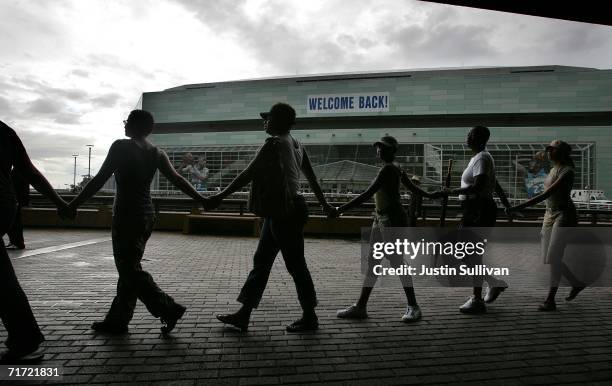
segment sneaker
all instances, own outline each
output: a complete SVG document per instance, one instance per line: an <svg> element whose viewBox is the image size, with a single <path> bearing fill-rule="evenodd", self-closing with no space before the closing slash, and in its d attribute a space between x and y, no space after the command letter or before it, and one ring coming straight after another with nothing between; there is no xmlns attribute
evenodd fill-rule
<svg viewBox="0 0 612 386"><path fill-rule="evenodd" d="M162 323L166 326L162 326L161 329L162 334L167 334L171 332L174 328L179 319L181 319L184 314L187 308L179 304L175 304L172 316L169 316L160 318Z"/></svg>
<svg viewBox="0 0 612 386"><path fill-rule="evenodd" d="M356 303L343 310L337 310L337 318L354 319L364 319L368 318L367 309L364 307L360 307Z"/></svg>
<svg viewBox="0 0 612 386"><path fill-rule="evenodd" d="M249 320L248 318L245 318L237 313L232 314L216 314L216 318L223 323L231 325L239 329L240 331L245 332L248 330Z"/></svg>
<svg viewBox="0 0 612 386"><path fill-rule="evenodd" d="M471 296L460 308L460 312L467 314L477 314L486 313L486 306L482 298L476 298L475 296Z"/></svg>
<svg viewBox="0 0 612 386"><path fill-rule="evenodd" d="M494 286L488 288L487 294L485 295L484 300L485 303L493 303L506 288L508 287L506 283L500 281L500 283L498 283Z"/></svg>
<svg viewBox="0 0 612 386"><path fill-rule="evenodd" d="M417 304L417 306L408 306L406 312L402 317L402 321L406 323L410 323L415 322L421 319L422 315L422 313L420 308Z"/></svg>
<svg viewBox="0 0 612 386"><path fill-rule="evenodd" d="M287 332L296 332L313 331L318 330L319 325L316 316L313 318L301 318L286 327Z"/></svg>
<svg viewBox="0 0 612 386"><path fill-rule="evenodd" d="M556 309L556 305L555 301L546 301L544 302L538 306L538 311L548 312L551 311L555 311Z"/></svg>
<svg viewBox="0 0 612 386"><path fill-rule="evenodd" d="M25 249L25 245L24 244L20 245L12 244L14 243L10 243L5 246L5 248L8 250L21 250Z"/></svg>
<svg viewBox="0 0 612 386"><path fill-rule="evenodd" d="M34 364L38 363L42 361L44 357L44 351L37 346L35 349L26 351L26 352L11 350L6 351L0 358L0 365L13 365L30 364Z"/></svg>
<svg viewBox="0 0 612 386"><path fill-rule="evenodd" d="M92 323L91 327L94 331L102 333L115 334L124 334L128 332L128 325L116 325L106 321L101 321Z"/></svg>
<svg viewBox="0 0 612 386"><path fill-rule="evenodd" d="M586 288L587 287L582 286L580 287L572 287L572 288L569 294L565 299L566 301L570 301L576 298L576 297L580 292Z"/></svg>

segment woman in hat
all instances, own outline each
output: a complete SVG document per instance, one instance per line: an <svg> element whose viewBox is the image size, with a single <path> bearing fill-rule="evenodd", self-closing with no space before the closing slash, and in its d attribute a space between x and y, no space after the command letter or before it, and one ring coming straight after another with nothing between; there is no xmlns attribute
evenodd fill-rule
<svg viewBox="0 0 612 386"><path fill-rule="evenodd" d="M440 192L429 193L416 186L394 161L398 146L397 140L390 136L386 136L374 144L377 150L377 156L384 163L377 176L368 189L357 197L337 209L339 214L358 206L374 196L376 210L372 227L371 242L381 238L386 227L404 227L408 226L406 214L400 200L400 183L404 184L413 194L433 198L440 197ZM369 297L378 277L372 272L375 262L371 250L368 259L368 268L364 281L360 297L357 303L337 312L338 318L363 319L368 317L366 308ZM408 323L419 320L422 314L416 299L411 277L406 275L399 275L409 304L405 313L401 320ZM404 262L400 254L388 257L393 267L398 267Z"/></svg>
<svg viewBox="0 0 612 386"><path fill-rule="evenodd" d="M517 211L546 200L546 209L541 233L542 252L545 264L551 264L551 286L547 297L538 309L542 311L552 311L556 309L555 297L561 277L565 276L572 285L572 289L566 299L568 301L572 300L586 287L572 273L562 260L566 242L559 227L573 227L577 225L577 216L576 209L570 195L574 181L574 163L571 157L571 146L566 142L559 140L554 140L546 147L546 151L553 165L544 183L545 190L540 194L523 203L509 209L509 211Z"/></svg>

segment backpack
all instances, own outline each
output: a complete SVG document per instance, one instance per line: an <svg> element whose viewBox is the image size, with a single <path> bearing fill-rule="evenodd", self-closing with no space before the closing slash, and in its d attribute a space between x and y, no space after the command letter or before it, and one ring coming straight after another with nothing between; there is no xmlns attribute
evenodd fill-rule
<svg viewBox="0 0 612 386"><path fill-rule="evenodd" d="M256 215L262 217L266 217L281 218L286 217L293 212L294 206L293 198L289 191L285 170L285 165L281 162L280 153L280 139L276 137L268 137L260 151L259 158L254 166L254 177L251 184L249 199L249 210Z"/></svg>

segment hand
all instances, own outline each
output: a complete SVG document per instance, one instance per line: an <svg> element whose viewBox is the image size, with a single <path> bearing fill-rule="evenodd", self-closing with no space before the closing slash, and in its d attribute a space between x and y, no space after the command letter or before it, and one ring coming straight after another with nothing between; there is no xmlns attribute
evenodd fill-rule
<svg viewBox="0 0 612 386"><path fill-rule="evenodd" d="M58 206L58 214L61 218L65 220L68 219L73 220L76 218L77 212L77 208L71 204L67 204L66 202L62 201Z"/></svg>
<svg viewBox="0 0 612 386"><path fill-rule="evenodd" d="M336 208L327 203L326 203L322 205L322 209L325 214L326 214L328 218L333 218L337 217L337 213Z"/></svg>
<svg viewBox="0 0 612 386"><path fill-rule="evenodd" d="M203 199L203 205L205 209L207 211L215 209L220 205L223 199L224 198L220 197L217 193L217 195L213 195Z"/></svg>
<svg viewBox="0 0 612 386"><path fill-rule="evenodd" d="M451 190L448 188L444 188L440 190L432 193L432 198L436 199L439 198L445 197L451 194Z"/></svg>
<svg viewBox="0 0 612 386"><path fill-rule="evenodd" d="M330 219L337 218L340 216L340 212L339 212L337 207L335 207L331 206L331 207L327 213L326 213L328 218Z"/></svg>

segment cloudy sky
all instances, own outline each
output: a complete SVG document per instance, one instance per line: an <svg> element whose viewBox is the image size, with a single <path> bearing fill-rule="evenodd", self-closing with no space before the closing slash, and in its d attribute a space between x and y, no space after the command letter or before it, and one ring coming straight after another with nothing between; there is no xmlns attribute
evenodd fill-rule
<svg viewBox="0 0 612 386"><path fill-rule="evenodd" d="M97 170L112 140L123 136L122 121L137 103L142 91L154 91L189 83L301 74L441 67L539 65L552 64L612 68L612 27L448 6L411 0L312 0L308 1L256 0L34 0L30 1L2 0L0 8L0 119L16 129L36 163L56 188L72 182L72 154L79 154L77 174L87 174L87 144L94 144L93 173Z"/></svg>

